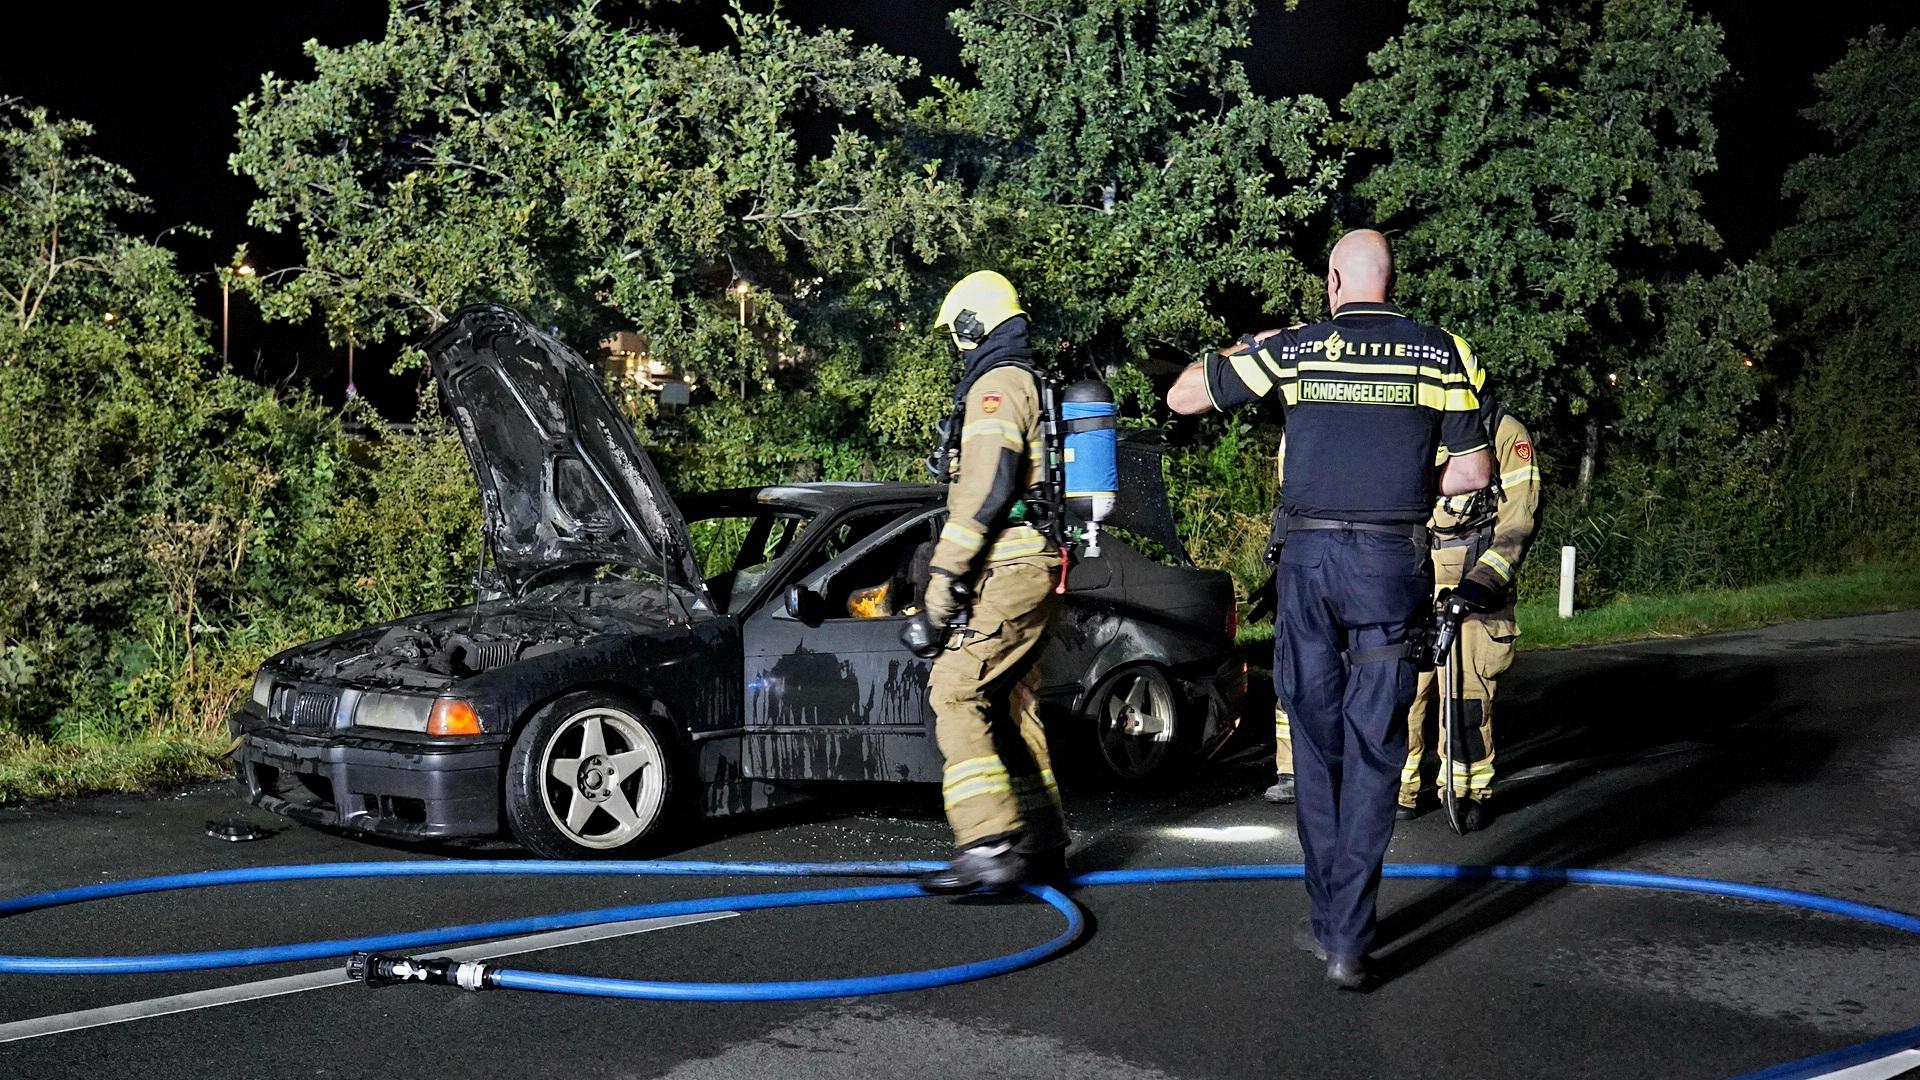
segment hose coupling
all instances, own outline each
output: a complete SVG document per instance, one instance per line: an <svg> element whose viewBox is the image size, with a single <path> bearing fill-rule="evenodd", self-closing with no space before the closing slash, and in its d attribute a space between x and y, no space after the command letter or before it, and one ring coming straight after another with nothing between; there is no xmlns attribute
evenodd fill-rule
<svg viewBox="0 0 1920 1080"><path fill-rule="evenodd" d="M457 986L468 991L479 991L493 987L492 968L485 963L474 961L462 962L443 957L419 959L403 956L391 956L375 953L355 952L348 958L345 969L349 979L374 987L408 983Z"/></svg>

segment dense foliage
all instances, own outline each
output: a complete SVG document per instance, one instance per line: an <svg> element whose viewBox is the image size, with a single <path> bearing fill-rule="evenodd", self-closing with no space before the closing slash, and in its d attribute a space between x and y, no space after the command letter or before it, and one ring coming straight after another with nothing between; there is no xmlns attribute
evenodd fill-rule
<svg viewBox="0 0 1920 1080"><path fill-rule="evenodd" d="M1406 305L1472 339L1508 401L1534 428L1549 479L1542 544L1581 547L1583 596L1752 582L1865 559L1910 558L1920 515L1920 299L1912 293L1920 41L1871 34L1821 79L1815 117L1834 142L1787 178L1799 215L1761 262L1727 264L1695 185L1715 165L1713 108L1729 77L1718 28L1680 0L1413 0L1407 23L1336 112L1313 98L1268 100L1248 87L1250 0L977 0L950 17L964 73L922 85L915 61L743 6L670 15L715 20L711 46L660 29L668 6L521 0L395 0L381 40L312 52L310 77L269 76L240 108L235 170L258 183L255 225L296 234L305 258L238 285L277 319L320 318L339 341L415 340L464 301L494 298L522 307L584 345L623 329L695 387L692 406L672 412L634 391L622 395L683 489L794 479L912 477L949 391L950 349L926 326L942 292L965 270L994 265L1018 281L1058 365L1113 380L1135 422L1165 427L1178 513L1196 557L1258 583L1278 431L1272 411L1172 424L1154 394L1178 365L1233 333L1321 315L1317 265L1335 229L1376 222L1396 237ZM0 578L0 754L164 731L214 733L260 657L297 640L466 598L479 544L474 486L458 444L423 407L420 436L349 436L339 414L218 369L191 296L218 284L182 273L164 240L137 234L145 204L126 172L87 151L87 127L8 101L0 112ZM1525 591L1549 589L1554 560L1539 557L1522 574Z"/></svg>

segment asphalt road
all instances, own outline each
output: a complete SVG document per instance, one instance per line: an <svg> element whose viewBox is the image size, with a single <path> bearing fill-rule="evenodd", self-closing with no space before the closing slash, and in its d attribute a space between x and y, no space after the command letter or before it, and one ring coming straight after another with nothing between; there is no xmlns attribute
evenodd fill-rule
<svg viewBox="0 0 1920 1080"><path fill-rule="evenodd" d="M0 1044L0 1077L532 1077L621 1078L1031 1077L1118 1080L1261 1077L1727 1077L1920 1023L1920 942L1883 928L1732 900L1601 888L1387 883L1382 891L1381 986L1369 995L1338 994L1287 940L1305 901L1297 883L1129 887L1082 891L1095 930L1076 950L1039 968L968 986L867 1000L764 1004L631 1003L519 993L337 986ZM1688 641L1521 655L1501 717L1502 814L1489 831L1462 840L1434 813L1400 827L1389 860L1611 867L1723 878L1812 891L1920 913L1920 613L1802 624ZM707 880L462 880L312 883L130 898L0 920L0 953L131 953L272 943L660 899L766 890L769 884ZM1033 905L929 900L749 914L517 956L514 966L661 979L812 979L946 964L1021 948L1053 933L1057 916ZM163 796L90 799L0 810L0 896L153 873L280 863L514 855L504 846L411 850L295 827L250 844L207 838L202 824L237 805L224 785ZM1291 811L1259 800L1271 768L1255 748L1180 784L1147 793L1069 792L1077 868L1298 861ZM931 858L944 852L936 792L884 787L691 832L681 856L725 860ZM0 977L0 1033L12 1022L325 969L314 964L104 979Z"/></svg>

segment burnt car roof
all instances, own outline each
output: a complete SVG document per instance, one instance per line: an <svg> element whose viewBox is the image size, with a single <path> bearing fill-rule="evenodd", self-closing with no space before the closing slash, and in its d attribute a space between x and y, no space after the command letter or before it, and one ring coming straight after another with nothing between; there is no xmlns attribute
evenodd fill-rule
<svg viewBox="0 0 1920 1080"><path fill-rule="evenodd" d="M946 488L932 484L862 482L819 482L803 484L785 484L726 489L689 496L680 500L688 517L698 517L724 510L757 506L771 506L829 513L864 505L889 502L938 502L945 498Z"/></svg>

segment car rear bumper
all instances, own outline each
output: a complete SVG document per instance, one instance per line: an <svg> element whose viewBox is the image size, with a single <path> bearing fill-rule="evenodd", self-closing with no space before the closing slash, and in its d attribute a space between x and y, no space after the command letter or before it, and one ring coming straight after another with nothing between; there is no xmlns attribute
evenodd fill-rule
<svg viewBox="0 0 1920 1080"><path fill-rule="evenodd" d="M1199 746L1203 757L1211 757L1226 744L1239 727L1248 688L1248 664L1236 654L1219 663L1218 667L1210 672L1183 680L1191 699L1204 710L1197 714L1204 716Z"/></svg>
<svg viewBox="0 0 1920 1080"><path fill-rule="evenodd" d="M496 834L501 828L500 792L504 747L499 741L457 746L441 742L408 742L335 733L311 735L274 727L245 710L230 720L237 774L253 804L298 821L409 839L438 839Z"/></svg>

